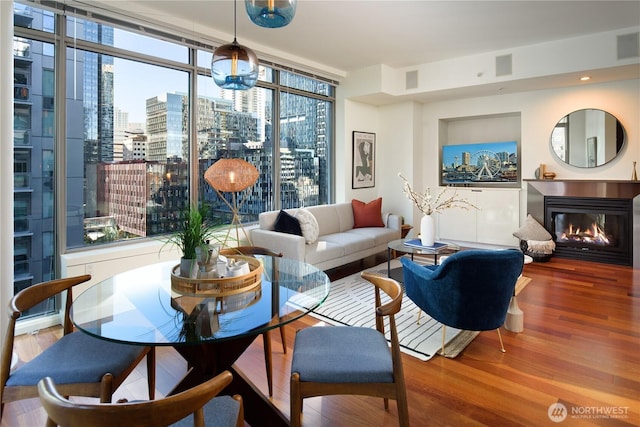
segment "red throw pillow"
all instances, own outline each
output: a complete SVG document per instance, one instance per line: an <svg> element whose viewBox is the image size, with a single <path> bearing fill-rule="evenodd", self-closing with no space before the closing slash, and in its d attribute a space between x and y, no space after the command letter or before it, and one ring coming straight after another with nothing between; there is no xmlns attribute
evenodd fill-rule
<svg viewBox="0 0 640 427"><path fill-rule="evenodd" d="M383 227L385 226L382 220L381 208L382 204L382 199L381 197L368 203L353 199L352 202L352 206L354 218L354 228L371 227Z"/></svg>

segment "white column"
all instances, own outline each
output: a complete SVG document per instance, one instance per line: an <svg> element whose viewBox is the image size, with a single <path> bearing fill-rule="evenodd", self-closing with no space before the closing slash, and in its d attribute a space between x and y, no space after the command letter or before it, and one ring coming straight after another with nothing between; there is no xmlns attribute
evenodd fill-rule
<svg viewBox="0 0 640 427"><path fill-rule="evenodd" d="M0 332L3 342L7 324L6 308L13 293L13 199L13 62L13 1L0 1L0 310L3 314L0 318Z"/></svg>

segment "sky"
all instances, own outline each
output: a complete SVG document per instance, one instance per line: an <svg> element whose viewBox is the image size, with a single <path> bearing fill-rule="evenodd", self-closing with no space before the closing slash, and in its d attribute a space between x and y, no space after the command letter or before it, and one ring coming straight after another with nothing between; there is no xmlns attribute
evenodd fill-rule
<svg viewBox="0 0 640 427"><path fill-rule="evenodd" d="M129 113L129 122L145 122L146 116L146 100L167 93L188 93L188 74L183 71L179 71L168 68L145 64L141 62L118 58L114 58L114 106ZM170 43L125 31L114 29L114 46L187 64L188 60L187 48ZM206 96L219 96L219 91L211 78L199 79L199 94ZM204 67L209 67L212 54L207 52L199 52L198 61L203 63Z"/></svg>

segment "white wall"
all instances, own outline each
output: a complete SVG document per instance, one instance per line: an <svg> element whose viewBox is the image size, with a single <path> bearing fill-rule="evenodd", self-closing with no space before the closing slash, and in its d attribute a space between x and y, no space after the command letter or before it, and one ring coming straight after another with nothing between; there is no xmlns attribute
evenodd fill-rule
<svg viewBox="0 0 640 427"><path fill-rule="evenodd" d="M414 179L423 173L424 169L422 164L413 160L417 157L422 158L422 127L421 123L422 111L422 105L414 102L410 102L380 107L381 121L380 143L376 184L379 189L379 196L383 196L383 202L387 210L402 215L407 223L412 223L415 208L410 204L406 203L407 199L402 190L402 180L397 176L400 172L409 180Z"/></svg>
<svg viewBox="0 0 640 427"><path fill-rule="evenodd" d="M336 134L336 202L349 201L356 199L366 202L370 201L378 197L378 185L380 174L378 170L380 163L380 148L381 144L380 135L380 112L378 107L346 100L344 103L343 130L340 134ZM353 150L352 137L353 131L376 133L376 151L374 160L376 169L375 186L370 188L352 189L352 168Z"/></svg>
<svg viewBox="0 0 640 427"><path fill-rule="evenodd" d="M77 286L74 290L74 295L78 295L88 287L115 274L150 264L172 260L176 260L177 266L180 253L176 248L157 240L151 240L135 243L109 247L105 247L65 254L61 255L61 277L89 274L93 277L89 282Z"/></svg>
<svg viewBox="0 0 640 427"><path fill-rule="evenodd" d="M499 51L396 69L383 65L376 65L348 73L338 89L337 109L342 111L336 118L336 164L338 171L336 182L336 201L347 201L353 198L369 200L382 195L384 207L402 213L410 223L415 224L418 213L407 199L401 197L401 186L393 187L400 169L416 187L438 186L439 119L520 113L522 179L533 178L535 170L542 162L561 179L630 179L632 162L640 156L638 145L640 59L636 57L616 59L617 36L638 32L639 28L634 27ZM608 164L595 169L586 170L559 163L549 149L549 137L556 122L568 113L582 108L596 108L608 111L617 117L627 129L628 143L620 156ZM375 189L351 190L350 168L352 159L351 134L353 130L376 132L379 143ZM420 94L440 99L444 96L459 98L451 101L435 101L410 109L404 97ZM512 74L504 76L497 76L496 58L501 55L512 55ZM405 78L408 71L418 72L418 88L406 89ZM597 78L609 72L627 80L598 84ZM582 74L592 75L595 79L584 85L574 86ZM512 92L524 88L537 88L541 86L559 88L524 92ZM521 198L521 218L525 215L527 195L524 191ZM489 91L500 95L478 96Z"/></svg>
<svg viewBox="0 0 640 427"><path fill-rule="evenodd" d="M367 202L379 197L383 197L383 211L397 213L408 219L413 216L413 206L404 203L405 199L400 187L401 181L397 174L401 171L405 177L411 177L415 173L413 158L416 154L416 149L420 149L422 138L422 105L414 102L403 102L381 107L371 105L351 99L350 94L362 92L363 86L372 81L382 81L381 76L385 74L382 66L375 66L352 74L339 86L336 104L336 202L342 202L356 199ZM362 189L352 189L351 174L351 167L353 159L352 131L376 132L375 187Z"/></svg>
<svg viewBox="0 0 640 427"><path fill-rule="evenodd" d="M438 121L443 118L466 117L516 112L521 112L521 163L523 179L534 179L534 171L542 163L546 164L547 170L557 173L556 179L628 180L631 176L633 160L640 164L640 92L640 79L609 83L586 85L582 87L563 88L433 103L424 106L422 120L424 136L420 147L413 147L416 153L423 149L423 155L414 157L414 169L423 164L425 172L421 185L438 186ZM594 169L577 168L560 162L550 150L550 135L557 121L568 113L583 108L595 108L607 111L617 117L625 128L627 136L627 142L620 155L610 163ZM526 182L522 182L521 221L526 217Z"/></svg>
<svg viewBox="0 0 640 427"><path fill-rule="evenodd" d="M578 77L584 74L595 76L606 74L611 71L633 78L638 75L638 67L640 60L637 56L623 59L617 59L617 36L639 32L640 26L612 31L590 34L583 36L537 44L510 48L502 51L495 51L401 68L392 68L382 65L373 66L347 74L348 78L357 80L349 83L350 97L356 97L365 102L373 96L383 99L418 94L440 94L447 93L456 95L473 93L475 89L489 88L496 93L500 90L508 90L512 87L523 87L519 82L539 88L538 83L546 81L550 78L556 82L561 81L575 83ZM496 57L510 54L512 58L512 74L498 76L496 68ZM418 84L416 88L406 89L405 74L410 71L418 72ZM558 80L561 75L567 78Z"/></svg>
<svg viewBox="0 0 640 427"><path fill-rule="evenodd" d="M545 163L548 169L555 172L557 179L565 179L626 180L630 179L632 170L632 161L640 161L640 79L574 88L531 92L522 98L523 168L527 178L533 178L533 172L539 163ZM577 168L560 162L552 153L549 144L549 137L556 122L565 115L573 111L585 108L595 108L607 111L617 117L626 130L627 142L620 155L607 164L594 169Z"/></svg>
<svg viewBox="0 0 640 427"><path fill-rule="evenodd" d="M414 147L419 147L422 140L421 113L422 105L412 102L408 102L379 107L344 99L344 113L342 117L341 132L336 134L336 201L341 202L355 199L368 202L379 197L383 197L383 211L399 214L406 218L411 218L413 214L411 205L404 204L405 197L401 191L401 181L397 174L401 172L407 177L414 175L414 164L412 159L415 154ZM375 174L375 187L352 190L351 167L353 158L352 135L353 131L371 132L376 134Z"/></svg>
<svg viewBox="0 0 640 427"><path fill-rule="evenodd" d="M344 114L339 117L343 131L337 135L337 172L336 187L337 201L348 201L354 198L365 201L383 196L383 209L403 214L406 222L415 225L419 218L418 213L402 193L397 173L401 171L417 187L438 187L439 120L444 119L515 113L521 113L521 163L523 179L534 179L534 171L542 162L561 179L630 180L634 159L640 166L640 79L546 90L437 102L421 105L408 102L379 107L345 99ZM595 108L608 111L618 118L625 128L627 137L626 145L618 157L606 165L593 169L578 168L561 163L552 153L550 147L550 134L558 120L570 112L585 108ZM352 155L351 134L353 130L377 133L376 186L370 189L351 190L350 170ZM526 217L526 182L522 182L521 221ZM484 135L480 135L478 142L485 142Z"/></svg>

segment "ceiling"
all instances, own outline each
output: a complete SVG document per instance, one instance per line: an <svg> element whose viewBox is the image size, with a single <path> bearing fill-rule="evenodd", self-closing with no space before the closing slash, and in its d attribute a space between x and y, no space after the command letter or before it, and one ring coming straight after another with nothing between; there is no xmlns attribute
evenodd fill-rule
<svg viewBox="0 0 640 427"><path fill-rule="evenodd" d="M260 53L304 59L308 63L319 64L343 75L350 71L378 64L385 64L391 67L403 67L488 52L619 29L640 26L640 1L439 1L417 0L410 1L326 0L299 0L295 17L290 25L277 29L266 29L252 24L245 13L243 0L237 2L237 38L240 43ZM231 41L233 36L233 2L229 0L197 1L188 0L176 1L133 0L103 2L107 8L123 8L150 18L207 34L214 40Z"/></svg>
<svg viewBox="0 0 640 427"><path fill-rule="evenodd" d="M520 1L347 0L299 0L295 17L290 25L277 29L268 29L252 24L246 14L243 0L237 0L237 38L239 43L255 51L259 58L340 80L350 72L381 64L394 68L403 68L455 58L501 51L558 40L623 29L637 31L640 26L640 0L628 1L595 0L547 1ZM230 0L66 0L70 2L86 4L130 17L142 24L160 22L185 36L212 46L232 42L234 32L234 2ZM506 82L409 94L397 97L384 92L357 97L358 101L379 105L405 100L427 101L581 85L574 74L555 74L532 79L513 79ZM588 84L640 78L640 67L635 64L588 71L593 78Z"/></svg>

